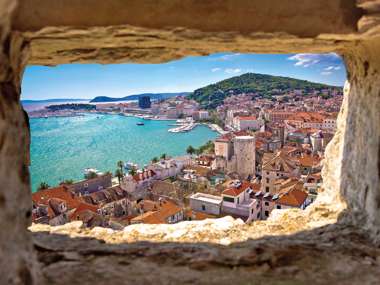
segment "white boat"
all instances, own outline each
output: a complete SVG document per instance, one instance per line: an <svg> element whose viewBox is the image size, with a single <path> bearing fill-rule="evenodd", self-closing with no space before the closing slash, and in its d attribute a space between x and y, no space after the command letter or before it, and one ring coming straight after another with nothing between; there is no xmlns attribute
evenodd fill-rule
<svg viewBox="0 0 380 285"><path fill-rule="evenodd" d="M90 173L94 173L98 175L103 175L103 173L98 170L94 168L85 168L84 170L84 174L85 176L89 174Z"/></svg>

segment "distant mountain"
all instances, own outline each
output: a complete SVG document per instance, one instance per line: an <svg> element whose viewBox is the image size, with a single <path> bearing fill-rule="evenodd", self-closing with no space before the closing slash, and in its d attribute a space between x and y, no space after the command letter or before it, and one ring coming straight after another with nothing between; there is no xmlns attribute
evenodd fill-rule
<svg viewBox="0 0 380 285"><path fill-rule="evenodd" d="M242 75L230 78L207 86L196 90L188 96L189 99L193 99L200 103L205 108L215 108L223 103L225 98L235 94L248 93L256 93L266 98L271 98L275 95L280 95L295 89L301 89L307 92L315 90L320 90L328 88L340 88L342 87L330 86L325 84L309 82L309 81L285 77L262 74L251 73L247 73Z"/></svg>
<svg viewBox="0 0 380 285"><path fill-rule="evenodd" d="M177 93L147 93L131 95L119 98L116 98L104 96L100 96L96 97L90 101L90 103L111 102L126 101L137 100L142 96L149 96L152 100L165 99L172 97L179 96L186 96L191 93L189 92L181 92Z"/></svg>
<svg viewBox="0 0 380 285"><path fill-rule="evenodd" d="M27 104L38 103L51 103L68 102L74 102L85 101L89 101L89 99L45 99L43 100L21 100L21 103Z"/></svg>

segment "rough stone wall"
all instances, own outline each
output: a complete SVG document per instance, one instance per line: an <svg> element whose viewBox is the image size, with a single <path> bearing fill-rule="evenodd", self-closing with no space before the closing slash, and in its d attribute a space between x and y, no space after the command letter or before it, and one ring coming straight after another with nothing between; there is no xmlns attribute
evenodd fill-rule
<svg viewBox="0 0 380 285"><path fill-rule="evenodd" d="M20 80L27 53L22 37L10 33L10 15L15 6L14 1L0 0L0 7L0 183L0 284L31 284L37 278L35 269L37 265L30 238L26 229L31 223L31 201L28 166L28 151L29 137L27 123L27 117L19 103L20 89Z"/></svg>
<svg viewBox="0 0 380 285"><path fill-rule="evenodd" d="M56 228L33 226L31 231L45 231L43 235L33 234L47 284L63 284L73 282L70 273L75 270L83 283L104 282L98 277L121 278L120 273L109 267L100 272L96 270L110 263L115 268L137 272L149 279L149 270L144 271L145 266L160 275L159 283L174 282L179 271L169 269L175 265L187 282L194 282L193 276L205 276L207 281L219 280L229 284L236 276L232 270L228 270L228 278L223 279L222 270L235 268L249 281L253 274L263 282L292 281L291 275L301 272L300 285L317 280L321 284L330 276L333 284L340 280L340 284L359 283L364 280L376 284L380 268L379 252L361 237L361 230L354 226L369 229L374 239L378 241L380 234L380 191L379 187L380 151L380 74L380 0L357 0L358 9L354 0L298 0L288 1L280 0L198 1L194 0L146 1L34 0L21 0L11 26L10 16L16 2L12 0L0 0L0 280L0 284L40 284L30 238L26 230L30 222L30 192L28 166L29 138L27 121L19 102L21 76L25 63L50 65L74 62L161 62L191 55L200 55L224 51L249 52L338 52L343 55L347 65L349 83L346 88L343 106L338 118L338 131L328 148L323 172L325 193L306 211L290 210L277 213L268 221L247 226L235 221L218 221L203 223L156 226L138 225L121 232L115 232L105 229L85 230L74 224ZM127 255L134 262L119 257L126 252L122 246L86 248L84 237L101 239L108 243L130 243ZM75 237L75 247L67 250L57 245L62 239L57 233ZM134 245L141 240L171 243L150 251L150 244ZM276 269L286 270L290 279L276 279L272 275L283 276ZM261 265L271 269L268 279L261 276ZM177 242L204 242L207 244L185 247ZM204 275L185 267L189 263L198 270L206 265ZM275 248L269 245L272 240L264 235L278 235ZM231 246L225 255L214 243ZM130 282L136 282L141 275L128 276ZM331 260L344 262L344 267L335 266ZM165 264L161 264L162 256L166 257ZM92 278L79 274L84 271ZM210 279L213 272L218 278ZM249 239L259 239L250 244ZM360 263L364 256L366 263ZM305 264L310 264L307 272Z"/></svg>
<svg viewBox="0 0 380 285"><path fill-rule="evenodd" d="M357 39L357 22L362 13L361 9L355 6L355 0L294 0L290 1L276 0L219 0L215 1L181 0L156 1L122 0L97 1L93 0L58 0L54 1L34 0L22 0L14 16L13 29L23 32L24 36L30 40L31 48L30 64L53 65L74 62L82 62L117 63L121 62L158 63L193 55L204 55L217 52L273 53L306 52L329 52L342 50L346 44Z"/></svg>
<svg viewBox="0 0 380 285"><path fill-rule="evenodd" d="M380 39L374 39L360 44L347 50L345 54L345 59L348 70L348 80L350 83L350 91L348 95L344 106L345 120L345 129L342 144L341 164L340 187L342 196L346 199L353 220L359 225L363 225L370 230L377 241L380 241Z"/></svg>
<svg viewBox="0 0 380 285"><path fill-rule="evenodd" d="M332 224L289 235L257 237L229 244L230 238L238 238L241 234L246 235L247 226L231 218L200 222L186 222L176 225L164 225L157 228L152 225L137 227L125 231L126 236L131 236L131 232L139 228L141 232L145 226L145 237L156 235L157 239L155 243L141 239L135 243L133 239L125 243L118 243L118 239L112 241L112 234L105 229L94 229L98 239L104 238L106 242L86 237L80 237L82 229L76 224L55 228L53 232L33 232L34 242L46 284L153 284L278 284L287 285L315 284L322 285L328 284L341 285L353 284L377 285L380 272L380 249L375 247L360 229L348 225ZM268 228L277 229L283 225L269 222ZM264 223L256 232L265 231ZM168 230L161 233L161 241L157 230ZM303 220L297 220L301 225ZM251 228L251 234L256 230ZM122 237L123 232L117 236ZM219 240L221 244L215 244Z"/></svg>
<svg viewBox="0 0 380 285"><path fill-rule="evenodd" d="M356 23L362 13L355 5L356 0L293 0L289 1L279 0L204 0L166 0L162 1L152 0L110 0L106 1L98 0L57 0L53 1L39 0L19 0L20 4L15 14L12 28L23 31L38 30L48 26L55 27L59 26L94 27L101 27L127 25L151 29L161 29L173 27L179 27L206 32L237 31L241 34L249 34L256 30L265 33L284 32L301 37L315 37L321 34L348 34L356 31Z"/></svg>

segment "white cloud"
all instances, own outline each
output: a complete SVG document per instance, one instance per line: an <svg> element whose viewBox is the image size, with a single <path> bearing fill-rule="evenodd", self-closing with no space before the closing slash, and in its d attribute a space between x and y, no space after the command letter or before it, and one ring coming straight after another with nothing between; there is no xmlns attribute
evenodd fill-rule
<svg viewBox="0 0 380 285"><path fill-rule="evenodd" d="M223 71L225 71L225 73L232 74L234 74L242 72L243 71L239 68L227 68Z"/></svg>
<svg viewBox="0 0 380 285"><path fill-rule="evenodd" d="M231 54L227 54L215 57L212 57L207 60L214 61L229 61L235 59L235 58L240 56L242 54L240 53L233 53Z"/></svg>
<svg viewBox="0 0 380 285"><path fill-rule="evenodd" d="M339 56L337 54L333 53L322 54L318 54L300 53L301 54L296 54L288 58L288 60L296 61L295 62L294 66L306 67L304 68L317 64L322 63L326 64L331 63L336 64L340 62L341 60Z"/></svg>
<svg viewBox="0 0 380 285"><path fill-rule="evenodd" d="M230 60L241 55L240 53L235 53L231 54L228 54L224 55L219 58L221 60Z"/></svg>
<svg viewBox="0 0 380 285"><path fill-rule="evenodd" d="M216 72L221 70L221 68L217 67L211 69L212 72Z"/></svg>
<svg viewBox="0 0 380 285"><path fill-rule="evenodd" d="M332 72L330 71L323 71L322 70L321 75L327 76L332 74Z"/></svg>
<svg viewBox="0 0 380 285"><path fill-rule="evenodd" d="M339 70L342 68L339 66L329 66L323 69L326 71L337 70Z"/></svg>

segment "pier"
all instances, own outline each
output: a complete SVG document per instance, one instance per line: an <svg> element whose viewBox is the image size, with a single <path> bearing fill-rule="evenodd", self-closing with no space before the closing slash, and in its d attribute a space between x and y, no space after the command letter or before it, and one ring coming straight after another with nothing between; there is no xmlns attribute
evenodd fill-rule
<svg viewBox="0 0 380 285"><path fill-rule="evenodd" d="M187 132L191 130L197 126L199 124L197 123L191 123L189 124L181 125L181 126L174 128L169 129L168 132L176 133L183 132Z"/></svg>

